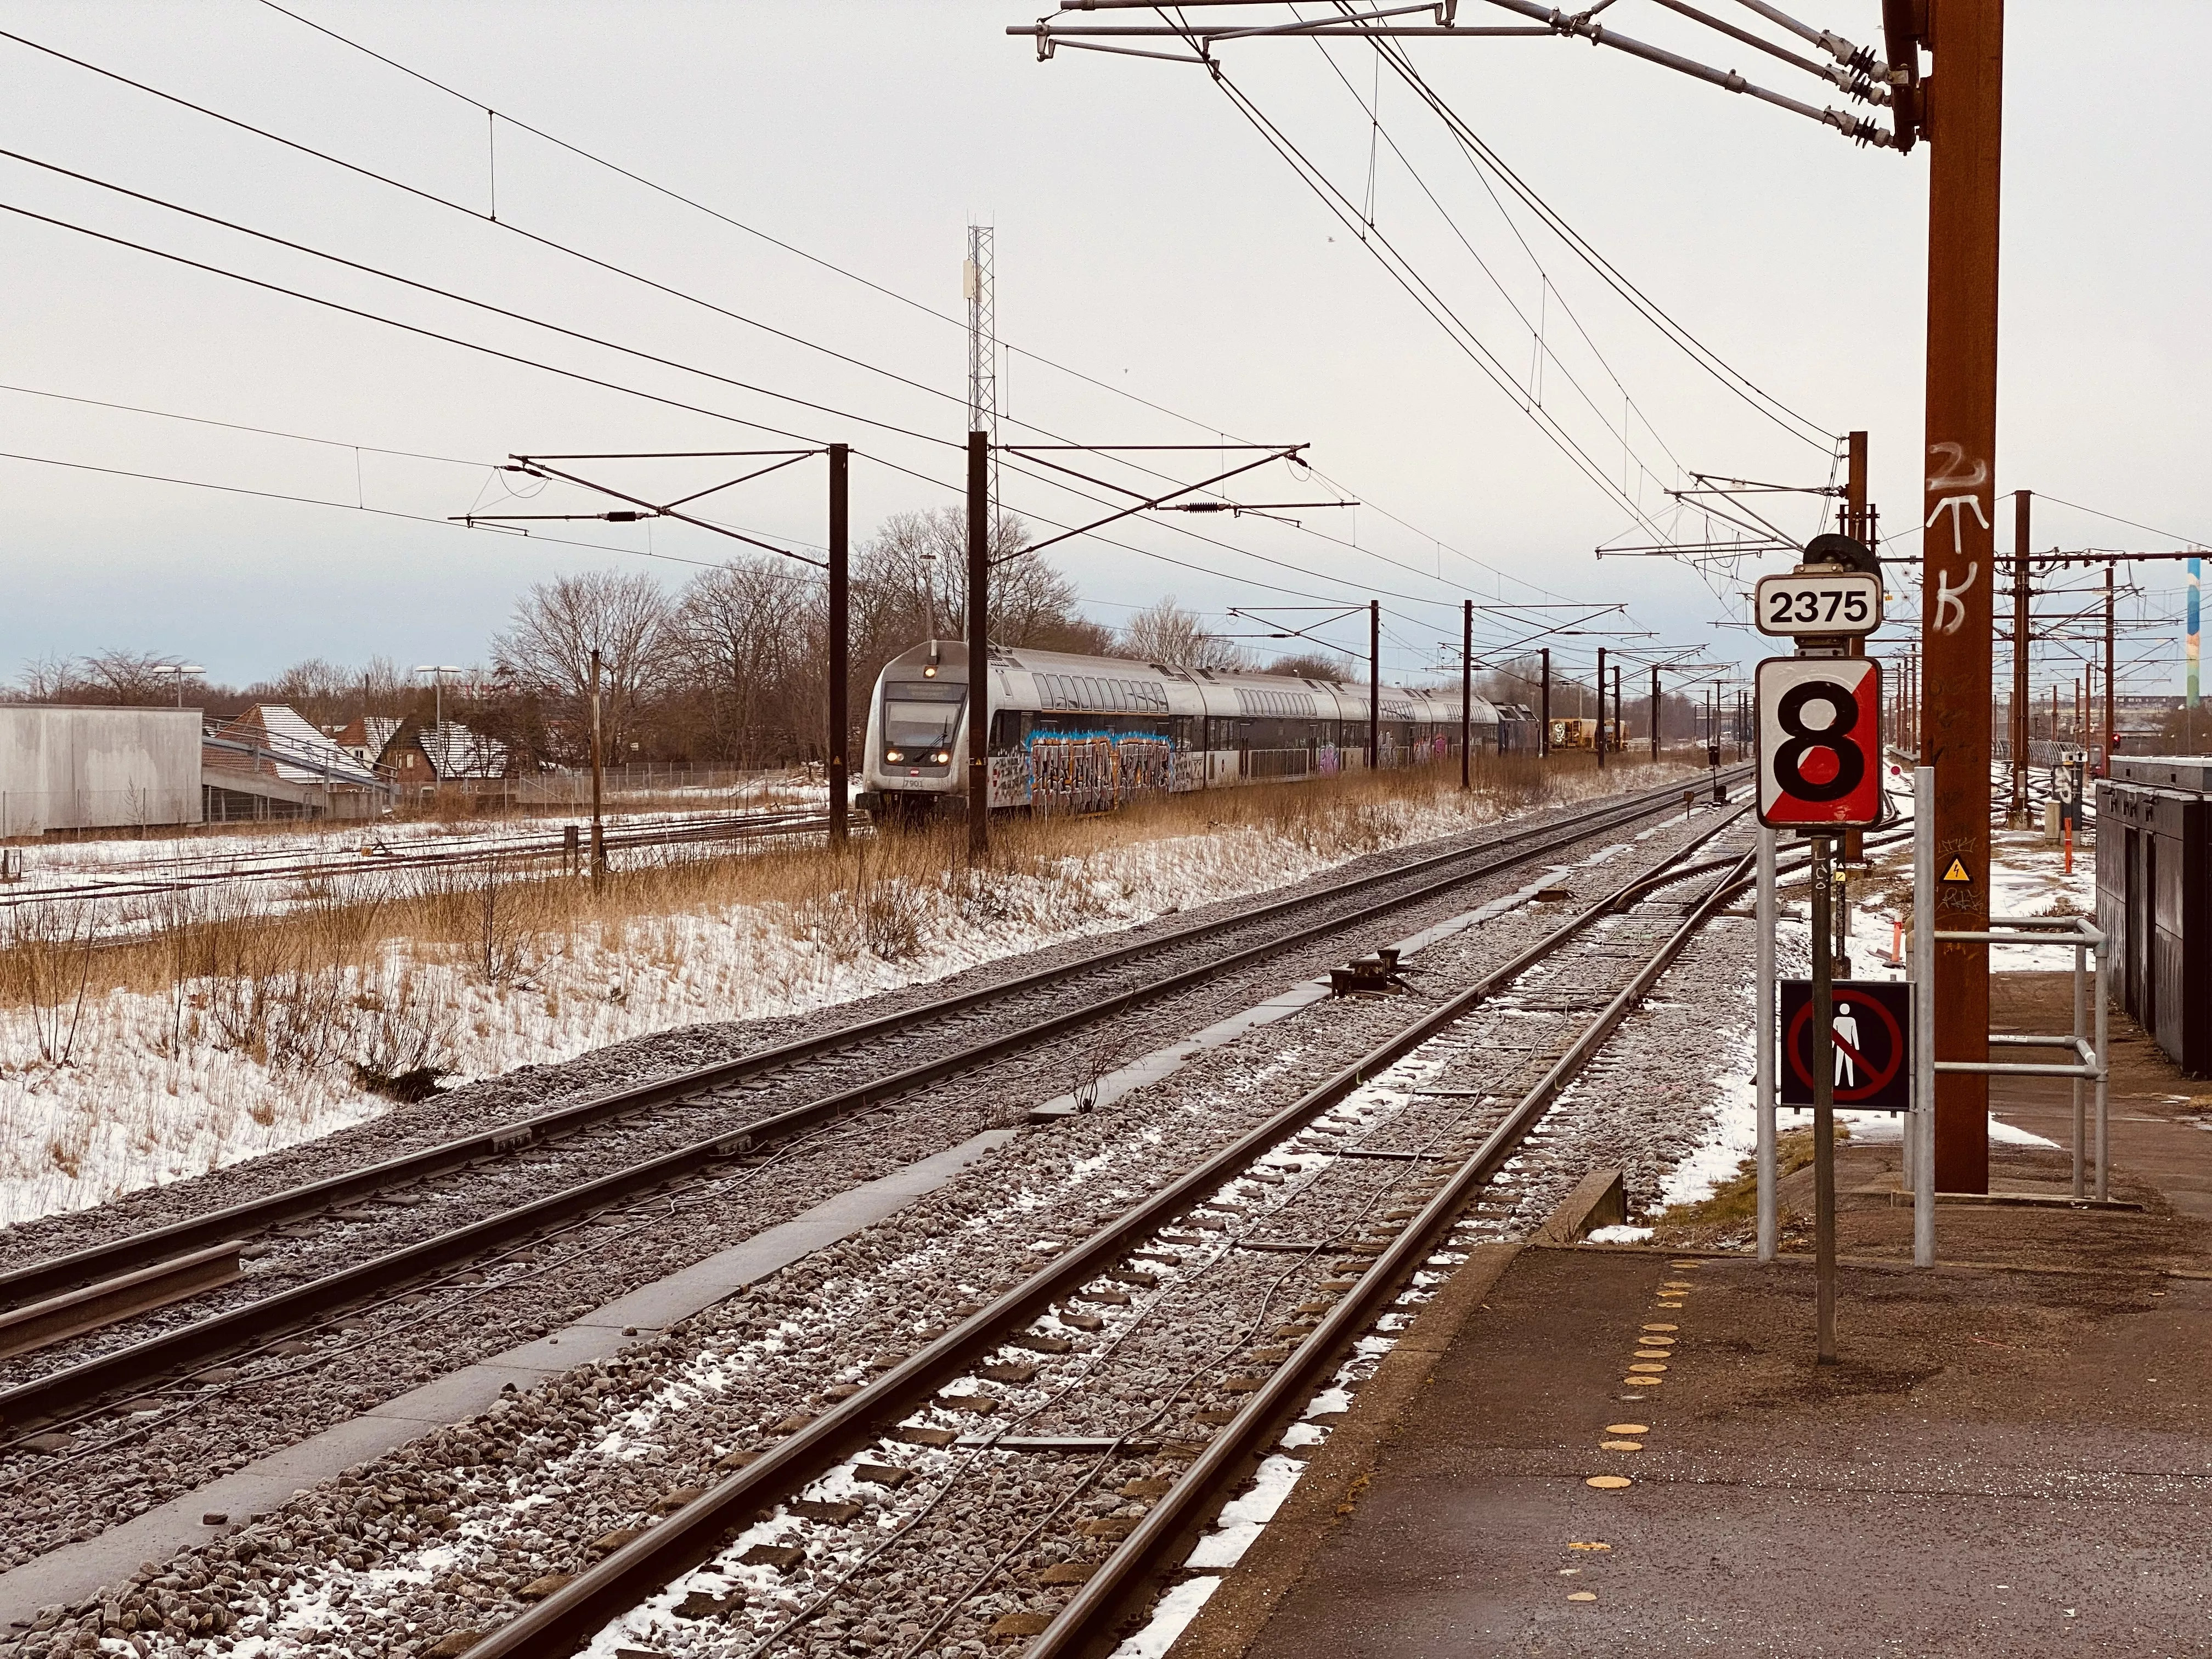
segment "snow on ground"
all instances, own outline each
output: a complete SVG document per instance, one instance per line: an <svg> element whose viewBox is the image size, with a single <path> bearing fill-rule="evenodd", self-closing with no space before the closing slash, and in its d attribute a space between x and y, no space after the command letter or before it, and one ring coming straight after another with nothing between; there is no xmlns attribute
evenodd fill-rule
<svg viewBox="0 0 2212 1659"><path fill-rule="evenodd" d="M415 951L395 940L377 965L311 981L191 981L173 996L117 991L0 1010L0 1225L97 1204L125 1192L198 1174L311 1139L382 1114L389 1103L360 1086L350 1062L365 1060L392 1073L428 1057L464 1083L684 1025L802 1013L1050 945L1298 881L1350 859L1355 849L1316 848L1286 830L1239 826L1133 842L975 884L952 879L893 894L899 946L880 955L868 942L881 917L848 890L811 907L732 903L698 912L649 916L518 946L498 975L487 977L479 952ZM1401 800L1366 814L1376 845L1401 847L1462 831L1500 815L1496 801L1443 792L1422 805ZM1601 793L1596 775L1559 779L1564 797Z"/></svg>

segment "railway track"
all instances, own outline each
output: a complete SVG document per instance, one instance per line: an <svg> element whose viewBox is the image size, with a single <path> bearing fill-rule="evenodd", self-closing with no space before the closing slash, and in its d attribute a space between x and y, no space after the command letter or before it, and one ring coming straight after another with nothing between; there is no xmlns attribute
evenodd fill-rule
<svg viewBox="0 0 2212 1659"><path fill-rule="evenodd" d="M614 1090L524 1121L0 1274L0 1309L16 1308L104 1285L223 1245L327 1225L352 1237L370 1213L404 1217L455 1182L479 1188L473 1214L258 1295L250 1280L203 1299L230 1302L210 1315L185 1302L17 1362L0 1399L9 1446L101 1418L112 1400L179 1388L178 1411L190 1408L195 1369L264 1351L320 1324L556 1235L647 1194L708 1178L750 1179L781 1150L898 1097L1247 965L1379 921L1409 906L1676 807L1680 793L1670 787L1611 804L1573 823L1505 832L1387 870L1329 884L1245 912L1228 940L1217 922L1159 929L1075 960L639 1087ZM649 1156L592 1140L642 1125L654 1131ZM1042 996L1048 1004L977 1036L972 1028L1003 1018L1006 1007ZM825 1065L839 1071L829 1087L811 1081ZM702 1136L702 1109L723 1118ZM562 1180L562 1164L589 1165ZM1100 975L1125 975L1102 988Z"/></svg>
<svg viewBox="0 0 2212 1659"><path fill-rule="evenodd" d="M144 899L227 886L331 883L404 871L498 866L507 872L551 867L574 854L563 830L477 836L444 846L430 840L388 847L375 839L374 826L363 826L370 845L342 856L300 857L244 852L223 860L205 855L151 860L117 866L115 875L51 884L10 884L0 888L0 910L49 904ZM686 815L633 826L617 824L605 830L603 842L611 852L645 848L750 841L824 832L828 823L825 811L811 807L749 813ZM850 826L856 834L869 833L865 819Z"/></svg>
<svg viewBox="0 0 2212 1659"><path fill-rule="evenodd" d="M879 1373L763 1447L724 1458L732 1473L468 1648L479 1659L598 1650L714 1654L948 1653L975 1639L1010 1642L1029 1659L1105 1653L1188 1556L1202 1525L1323 1389L1353 1380L1404 1301L1535 1182L1515 1171L1546 1133L1542 1122L1697 933L1750 879L1750 851L1685 866L1680 847L1206 1158L1158 1187L909 1355L878 1357ZM1697 837L1741 836L1741 811Z"/></svg>

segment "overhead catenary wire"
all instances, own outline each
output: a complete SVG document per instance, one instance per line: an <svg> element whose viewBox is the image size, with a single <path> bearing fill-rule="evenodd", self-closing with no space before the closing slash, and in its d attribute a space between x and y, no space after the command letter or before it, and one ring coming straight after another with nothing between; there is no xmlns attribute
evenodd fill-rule
<svg viewBox="0 0 2212 1659"><path fill-rule="evenodd" d="M390 69L529 134L571 155L924 315L964 331L964 319L891 289L575 143L513 115L273 0L259 0L266 8ZM1000 340L1003 350L1203 431L1220 431L1219 423L1185 415L1138 393L1017 343ZM1448 545L1317 467L1313 474L1342 494L1359 497L1385 518L1423 540ZM1451 546L1453 556L1539 593L1553 594L1552 589ZM1344 547L1353 545L1304 525L1297 525L1301 534ZM1376 557L1372 550L1352 547L1352 550ZM1031 431L1043 430L1026 422L1016 422Z"/></svg>
<svg viewBox="0 0 2212 1659"><path fill-rule="evenodd" d="M404 328L471 349L485 351L492 355L503 357L509 361L525 363L614 390L620 391L629 394L656 398L656 394L641 392L638 388L623 386L613 382L603 380L599 377L581 374L573 370L564 369L554 365L541 363L520 356L517 354L498 352L490 348L483 347L477 343L441 334L432 331L420 329L412 325L399 322L393 319L376 317L372 313L362 312L356 308L337 306L334 308L350 312L355 315L362 316L395 326ZM1240 558L1256 559L1261 562L1270 564L1309 580L1316 580L1333 585L1346 582L1346 578L1325 572L1308 570L1284 561L1270 559L1267 556L1255 554L1249 550L1237 547L1231 544L1222 543L1210 537L1196 536L1196 539L1234 554ZM397 188L410 191L414 193L425 196L430 199L444 201L428 193L416 191L412 187L387 179L373 172L321 154L295 144L292 141L277 138L273 135L269 135L258 129L251 128L249 124L238 123L232 118L222 116L216 112L205 110L204 106L190 106L201 112L208 114L217 119L224 120L253 131L260 136L270 137L276 142L290 144L295 148L301 149L305 152L316 155L318 159L328 161L332 163L391 185ZM237 280L251 283L300 298L313 303L335 306L335 302L323 301L318 296L302 294L296 290L286 289L276 284L263 283L258 279L245 276L241 273L223 271L220 268L205 265L200 262L182 259L178 256L169 254L161 250L146 247L143 245L128 242L119 238L106 238L112 240L167 258L176 258L180 263L195 265L201 269L213 270L219 274L229 276ZM675 399L657 397L656 400L672 406L709 416L714 418L733 421L748 426L756 430L763 431L775 435L793 437L804 441L815 442L819 441L808 434L792 432L757 421L752 421L722 411L710 410ZM1044 365L1071 374L1095 385L1099 385L1115 392L1119 395L1130 398L1140 404L1160 410L1174 418L1185 419L1189 417L1176 416L1174 411L1164 410L1163 406L1152 404L1140 397L1120 388L1112 386L1091 376L1082 375L1079 371L1072 370L1037 354L1018 348L1012 348L1020 350L1022 355ZM1323 532L1316 531L1301 524L1297 527L1303 533L1312 536L1333 544L1347 548L1365 556L1375 558L1382 562L1425 578L1429 573L1389 558L1373 549L1359 547L1356 544L1345 542L1340 538L1329 536ZM1192 564L1155 553L1150 550L1139 548L1129 548L1127 544L1115 542L1105 538L1093 538L1108 544L1135 551L1146 557L1158 559L1164 562L1202 574L1218 577L1222 573L1202 566ZM878 456L872 458L886 465L927 482L938 488L952 489L957 488L947 483L943 480L930 478L926 474L916 472L912 469L902 466L884 457ZM890 422L870 422L904 435L917 438L924 441L943 444L945 441L932 439L927 434L915 433L908 428L900 428ZM1449 601L1431 599L1411 594L1398 593L1389 595L1403 602L1423 605L1449 605ZM631 276L651 285L661 288L663 291L678 294L678 297L696 297L681 295L679 291L668 289L665 285L653 283L653 279L643 277L602 262L597 262L620 275ZM576 147L543 133L524 123L512 123L532 131L564 149L585 155ZM1486 562L1470 558L1466 555L1458 553L1455 549L1455 556L1491 570L1502 576L1510 575L1511 573L1498 571L1497 567L1488 565ZM578 331L567 331L591 343L602 344L618 350L629 349L611 342L600 341L594 337L582 335ZM83 234L99 236L104 234L84 227L70 225L64 222L49 218L46 222L60 225L64 228L77 230ZM752 387L744 382L729 381L743 389L757 390L772 397L784 396L769 389ZM827 412L841 414L844 411L828 410L825 406L816 404L810 399L791 399L805 405ZM881 289L879 285L868 283L866 279L848 272L843 272L840 267L841 274L852 276L854 280L860 282L884 293L890 294L891 290ZM658 359L674 367L690 372L696 372L711 374L711 371L693 370L690 365L674 363L672 360ZM1289 593L1296 593L1300 597L1320 597L1307 593L1301 590L1278 587L1272 590ZM628 170L617 167L616 170L634 178L653 188L660 188L651 185L651 181L644 179L641 175L629 173ZM1379 508L1384 517L1403 526L1406 522L1387 510ZM779 241L778 245L787 248L801 257L811 258L814 256L806 255L805 252ZM1547 592L1539 585L1525 583L1525 579L1515 576L1514 580L1520 584L1534 586L1537 592ZM929 314L939 316L944 315L926 307L920 306L918 302L906 301L917 308L927 311ZM532 238L550 246L554 246L564 252L573 252L551 242L548 239ZM1356 495L1358 492L1345 486L1337 485L1334 480L1330 480L1332 486L1342 489L1345 494ZM1194 534L1185 526L1176 525L1170 527L1185 534ZM155 95L169 98L173 100L189 104L189 100L175 100L173 94L162 94L156 91ZM479 303L469 300L467 296L450 295L464 303ZM1030 514L1042 523L1053 522L1041 514ZM1416 619L1410 619L1415 625L1425 629L1431 625L1419 622ZM235 227L249 234L266 234L252 231L242 227ZM443 294L443 290L431 289L428 284L416 284L434 292ZM112 71L100 70L94 66L86 65L94 69L95 72L112 75ZM319 251L302 248L301 251L319 255ZM371 268L359 266L358 262L342 262L355 264L356 268L368 270ZM752 323L754 319L739 317L738 320ZM403 283L410 281L410 279L394 277L393 279ZM93 180L88 179L88 182L104 185L105 181ZM489 307L490 309L504 312L505 307ZM702 206L702 210L712 213L714 210L703 208L703 204L694 204ZM143 88L143 83L131 82L143 89L154 90ZM580 254L576 257L590 259L592 256ZM27 215L26 216L43 218L46 216ZM785 337L798 339L800 337L786 334ZM155 204L174 206L171 204L160 204L157 199ZM506 314L520 317L520 313L509 313ZM404 69L404 65L394 64L393 67ZM272 240L282 242L287 239L276 238ZM70 59L70 61L82 64L82 60ZM534 322L539 320L534 319L520 319ZM557 325L546 325L557 329L561 326ZM857 416L863 421L867 421L869 417ZM41 51L52 51L48 48L39 47ZM799 340L801 343L811 344L814 343ZM181 209L178 210L190 212L193 210ZM903 300L904 296L894 295L892 296ZM33 161L33 165L47 165ZM322 26L309 24L319 29ZM381 54L370 53L381 58ZM727 380L729 377L715 377ZM373 273L389 276L391 273ZM1268 586L1272 585L1262 583L1261 586ZM600 158L588 157L596 161ZM301 246L296 244L288 244L296 247ZM1050 480L1040 480L1040 482L1054 482ZM503 115L499 118L510 119ZM471 211L464 207L459 210ZM211 218L213 216L197 216ZM654 354L642 354L650 357ZM511 228L503 224L501 228ZM769 240L777 241L773 238L766 238ZM715 215L726 219L726 216ZM765 328L767 325L756 325ZM129 77L114 77L127 80ZM517 232L526 235L530 233ZM1316 476L1327 477L1317 472ZM393 61L389 59L381 59L386 62ZM440 88L450 92L450 88ZM740 227L750 230L750 227ZM737 313L726 313L735 317ZM1029 422L1022 422L1025 426L1029 426ZM452 95L459 96L463 94L454 94ZM64 172L70 171L67 169L59 169ZM20 40L21 37L9 37ZM67 54L55 54L62 57ZM1030 427L1033 430L1041 428ZM416 72L408 70L410 75ZM283 10L282 7L274 9ZM26 157L27 161L33 159ZM833 356L841 355L832 352ZM219 224L224 222L216 221ZM262 492L270 494L274 492Z"/></svg>

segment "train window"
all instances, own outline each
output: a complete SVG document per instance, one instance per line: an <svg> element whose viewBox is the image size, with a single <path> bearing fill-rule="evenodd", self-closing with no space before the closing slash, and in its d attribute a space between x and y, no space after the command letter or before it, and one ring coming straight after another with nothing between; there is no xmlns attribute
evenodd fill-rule
<svg viewBox="0 0 2212 1659"><path fill-rule="evenodd" d="M886 682L884 685L883 735L886 748L932 751L949 745L955 736L968 690L964 684L941 681Z"/></svg>

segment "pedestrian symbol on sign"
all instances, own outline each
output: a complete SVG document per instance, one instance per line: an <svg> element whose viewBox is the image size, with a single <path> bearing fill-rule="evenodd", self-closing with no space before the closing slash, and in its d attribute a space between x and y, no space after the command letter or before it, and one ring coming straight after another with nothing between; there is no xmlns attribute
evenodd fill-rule
<svg viewBox="0 0 2212 1659"><path fill-rule="evenodd" d="M1856 1062L1860 1040L1857 1020L1851 1015L1851 1004L1845 1002L1838 1005L1832 1024L1835 1037L1833 1083L1837 1088L1855 1087L1857 1082Z"/></svg>

